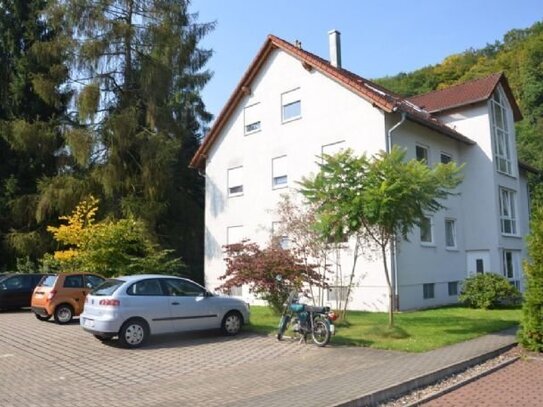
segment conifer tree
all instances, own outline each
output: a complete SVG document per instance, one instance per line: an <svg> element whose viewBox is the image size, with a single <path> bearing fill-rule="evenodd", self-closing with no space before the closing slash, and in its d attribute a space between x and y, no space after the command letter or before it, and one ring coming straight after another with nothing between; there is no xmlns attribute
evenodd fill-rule
<svg viewBox="0 0 543 407"><path fill-rule="evenodd" d="M129 216L144 220L161 245L173 249L190 265L201 268L203 253L203 179L187 168L190 158L198 147L199 140L210 117L200 97L200 91L212 75L204 67L212 52L200 49L198 43L213 27L212 23L197 24L197 15L189 12L189 2L176 0L63 0L50 10L50 15L57 18L57 25L70 28L65 38L74 50L71 68L71 83L76 92L74 99L79 126L70 126L66 134L70 150L80 166L88 168L91 180L101 186L103 201L109 215L119 218Z"/></svg>
<svg viewBox="0 0 543 407"><path fill-rule="evenodd" d="M39 186L42 178L56 175L60 166L64 165L63 139L59 129L68 97L68 90L61 86L67 78L67 69L63 62L65 50L57 40L58 34L43 15L48 2L44 0L12 0L2 2L0 9L0 103L0 269L14 267L17 257L29 256L34 260L46 251L51 240L45 230L46 220L35 217L39 201Z"/></svg>

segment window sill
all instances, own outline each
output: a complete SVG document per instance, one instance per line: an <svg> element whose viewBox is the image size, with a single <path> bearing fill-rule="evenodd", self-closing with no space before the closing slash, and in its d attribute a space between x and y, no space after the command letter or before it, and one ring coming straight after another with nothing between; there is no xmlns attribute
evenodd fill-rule
<svg viewBox="0 0 543 407"><path fill-rule="evenodd" d="M233 198L240 197L244 195L244 193L238 193L234 194L230 194L229 193L228 198Z"/></svg>
<svg viewBox="0 0 543 407"><path fill-rule="evenodd" d="M258 133L262 131L262 129L258 129L250 132L246 132L245 131L244 136L246 136L252 135Z"/></svg>
<svg viewBox="0 0 543 407"><path fill-rule="evenodd" d="M496 170L497 173L507 177L510 178L517 180L515 179L517 179L516 175L504 172L497 169Z"/></svg>
<svg viewBox="0 0 543 407"><path fill-rule="evenodd" d="M512 238L521 239L522 237L520 235L516 234L512 234L502 233L502 237Z"/></svg>
<svg viewBox="0 0 543 407"><path fill-rule="evenodd" d="M299 120L303 117L301 116L297 116L292 118L291 118L284 120L283 118L282 123L283 124L285 124L295 121Z"/></svg>
<svg viewBox="0 0 543 407"><path fill-rule="evenodd" d="M459 252L459 249L456 247L446 247L446 251L455 252Z"/></svg>
<svg viewBox="0 0 543 407"><path fill-rule="evenodd" d="M286 185L282 185L272 186L272 190L276 190L285 189L289 187L288 184L284 184Z"/></svg>
<svg viewBox="0 0 543 407"><path fill-rule="evenodd" d="M431 248L435 248L436 246L436 244L430 242L426 243L422 242L419 244L423 247Z"/></svg>

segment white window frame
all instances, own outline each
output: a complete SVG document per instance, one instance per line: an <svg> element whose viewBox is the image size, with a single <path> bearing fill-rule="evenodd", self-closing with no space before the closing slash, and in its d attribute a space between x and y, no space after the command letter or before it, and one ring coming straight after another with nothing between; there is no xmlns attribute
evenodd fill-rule
<svg viewBox="0 0 543 407"><path fill-rule="evenodd" d="M514 286L520 289L519 272L519 251L513 250L504 249L502 252L502 275Z"/></svg>
<svg viewBox="0 0 543 407"><path fill-rule="evenodd" d="M233 197L242 196L244 192L243 179L243 166L239 166L235 167L227 169L227 187L228 197ZM239 171L239 174L236 173ZM239 181L236 179L239 178Z"/></svg>
<svg viewBox="0 0 543 407"><path fill-rule="evenodd" d="M272 158L272 189L280 189L288 187L288 166L287 155L283 155L276 157Z"/></svg>
<svg viewBox="0 0 543 407"><path fill-rule="evenodd" d="M449 282L448 283L448 296L458 296L459 292L459 282L457 281L451 281ZM451 287L455 287L455 289L453 290L451 290ZM455 291L454 293L451 293L451 291Z"/></svg>
<svg viewBox="0 0 543 407"><path fill-rule="evenodd" d="M423 231L423 227L421 224L419 227L419 237L421 245L426 246L433 246L435 245L434 238L434 228L433 217L429 216L423 216L425 217L423 218L428 220L429 224L430 241L424 241L422 240L423 236L422 235Z"/></svg>
<svg viewBox="0 0 543 407"><path fill-rule="evenodd" d="M445 228L445 245L446 249L451 250L456 250L458 246L457 240L456 225L456 219L450 218L445 218L444 222ZM452 224L452 239L454 244L453 245L449 245L448 238L448 224Z"/></svg>
<svg viewBox="0 0 543 407"><path fill-rule="evenodd" d="M248 135L256 133L262 130L261 125L261 119L259 118L261 115L260 102L256 102L244 108L244 135ZM252 129L248 130L251 125ZM255 119L250 117L255 116Z"/></svg>
<svg viewBox="0 0 543 407"><path fill-rule="evenodd" d="M416 144L415 149L415 156L416 160L423 162L427 165L429 166L430 164L430 149L428 146L421 144ZM417 152L419 148L425 151L425 158L423 159L419 159Z"/></svg>
<svg viewBox="0 0 543 407"><path fill-rule="evenodd" d="M502 187L499 187L499 201L500 223L500 228L502 235L509 236L519 236L517 217L516 208L517 208L516 199L516 191ZM507 225L509 225L510 231L507 231Z"/></svg>
<svg viewBox="0 0 543 407"><path fill-rule="evenodd" d="M246 238L243 234L243 225L236 225L232 226L228 226L226 232L226 244L228 245L233 244L240 243ZM243 296L243 286L234 286L229 289L228 295L233 296L239 297Z"/></svg>
<svg viewBox="0 0 543 407"><path fill-rule="evenodd" d="M423 299L425 300L430 299L434 299L435 297L435 283L424 283L423 286Z"/></svg>
<svg viewBox="0 0 543 407"><path fill-rule="evenodd" d="M447 153L442 151L440 154L440 163L445 164L449 163L453 161L453 158L451 154ZM443 158L446 157L447 157L448 162L444 162Z"/></svg>
<svg viewBox="0 0 543 407"><path fill-rule="evenodd" d="M327 292L327 301L330 302L343 302L347 300L347 298L348 286L338 285L332 285L334 286L329 286Z"/></svg>
<svg viewBox="0 0 543 407"><path fill-rule="evenodd" d="M289 249L290 245L290 241L287 235L279 233L282 231L282 222L277 221L273 221L275 222L272 222L271 235L272 233L272 239L277 239L277 242L281 248L285 250Z"/></svg>
<svg viewBox="0 0 543 407"><path fill-rule="evenodd" d="M296 120L300 119L302 116L302 114L300 88L296 88L285 92L281 93L281 119L282 123L287 123ZM285 118L285 108L295 104L299 104L299 114L291 117Z"/></svg>
<svg viewBox="0 0 543 407"><path fill-rule="evenodd" d="M491 126L494 144L494 158L496 162L496 171L510 176L514 176L513 169L513 160L511 144L511 140L512 136L510 127L509 110L506 102L506 97L501 87L497 87L490 101L491 121ZM500 125L498 118L498 111L502 118L502 122Z"/></svg>

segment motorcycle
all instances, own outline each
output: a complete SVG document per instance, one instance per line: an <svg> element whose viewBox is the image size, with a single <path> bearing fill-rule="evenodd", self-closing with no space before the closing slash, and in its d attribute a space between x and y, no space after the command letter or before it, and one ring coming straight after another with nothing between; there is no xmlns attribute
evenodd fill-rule
<svg viewBox="0 0 543 407"><path fill-rule="evenodd" d="M337 315L327 307L321 307L308 305L300 303L296 290L292 290L289 295L284 308L279 324L277 334L277 339L281 341L289 326L294 334L300 337L300 342L307 342L307 338L310 334L313 341L317 346L321 347L325 346L329 343L331 336L335 334L335 327L333 323L337 318Z"/></svg>

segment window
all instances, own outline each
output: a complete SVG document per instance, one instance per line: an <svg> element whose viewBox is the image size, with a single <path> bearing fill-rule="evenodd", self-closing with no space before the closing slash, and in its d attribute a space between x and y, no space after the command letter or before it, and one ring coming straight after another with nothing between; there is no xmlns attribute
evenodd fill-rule
<svg viewBox="0 0 543 407"><path fill-rule="evenodd" d="M236 296L241 297L243 294L243 287L241 286L234 286L229 289L229 293L227 293L231 296Z"/></svg>
<svg viewBox="0 0 543 407"><path fill-rule="evenodd" d="M94 288L104 282L104 279L98 276L92 275L87 275L85 276L86 284L87 288Z"/></svg>
<svg viewBox="0 0 543 407"><path fill-rule="evenodd" d="M11 290L15 290L30 289L31 287L31 276L26 276L21 275L17 276L14 276L6 279L2 281L2 285L7 289Z"/></svg>
<svg viewBox="0 0 543 407"><path fill-rule="evenodd" d="M346 286L331 286L328 291L327 294L327 300L330 301L346 301L347 297L348 287Z"/></svg>
<svg viewBox="0 0 543 407"><path fill-rule="evenodd" d="M416 148L416 159L419 161L429 164L428 153L428 148L420 145L417 145Z"/></svg>
<svg viewBox="0 0 543 407"><path fill-rule="evenodd" d="M479 274L483 274L484 272L484 263L483 259L476 259L476 273Z"/></svg>
<svg viewBox="0 0 543 407"><path fill-rule="evenodd" d="M428 284L423 284L423 299L431 299L435 297L434 292L434 283L426 283Z"/></svg>
<svg viewBox="0 0 543 407"><path fill-rule="evenodd" d="M432 222L432 218L430 217L423 217L423 218L420 225L420 240L422 244L432 244L433 242L433 236L432 229L433 227Z"/></svg>
<svg viewBox="0 0 543 407"><path fill-rule="evenodd" d="M272 222L272 239L274 239L274 243L277 242L281 248L285 250L289 248L289 240L287 235L283 234L283 232L285 232L282 227L282 223L280 222Z"/></svg>
<svg viewBox="0 0 543 407"><path fill-rule="evenodd" d="M74 275L70 276L66 276L64 282L63 287L68 288L82 288L84 287L83 280L83 276L81 275Z"/></svg>
<svg viewBox="0 0 543 407"><path fill-rule="evenodd" d="M169 296L186 296L195 297L204 295L205 291L203 288L191 282L179 279L166 279L162 281L165 283L166 291Z"/></svg>
<svg viewBox="0 0 543 407"><path fill-rule="evenodd" d="M301 106L300 89L298 88L293 90L286 92L281 95L282 113L282 122L287 122L301 117Z"/></svg>
<svg viewBox="0 0 543 407"><path fill-rule="evenodd" d="M253 133L261 130L261 123L260 119L261 115L260 108L260 103L257 103L250 106L245 107L244 112L244 133L245 135Z"/></svg>
<svg viewBox="0 0 543 407"><path fill-rule="evenodd" d="M455 220L451 219L445 219L445 235L446 247L450 249L452 249L456 248L456 235Z"/></svg>
<svg viewBox="0 0 543 407"><path fill-rule="evenodd" d="M149 279L145 280L139 281L131 285L126 291L128 295L145 296L159 296L163 295L162 287L158 279Z"/></svg>
<svg viewBox="0 0 543 407"><path fill-rule="evenodd" d="M507 250L503 250L502 261L503 266L502 268L504 277L508 279L513 286L519 288L518 271L518 252Z"/></svg>
<svg viewBox="0 0 543 407"><path fill-rule="evenodd" d="M494 152L497 171L510 175L512 175L512 163L510 141L511 138L509 129L506 97L499 86L490 101L492 129L494 140Z"/></svg>
<svg viewBox="0 0 543 407"><path fill-rule="evenodd" d="M227 245L239 243L243 241L244 237L243 226L232 226L227 228ZM235 286L230 288L229 294L233 296L242 296L242 286Z"/></svg>
<svg viewBox="0 0 543 407"><path fill-rule="evenodd" d="M332 156L344 150L345 148L345 141L338 141L340 142L330 143L332 144L323 145L321 148L321 156L327 155Z"/></svg>
<svg viewBox="0 0 543 407"><path fill-rule="evenodd" d="M444 164L447 164L451 162L452 160L452 159L451 155L442 152L440 155L440 162Z"/></svg>
<svg viewBox="0 0 543 407"><path fill-rule="evenodd" d="M287 162L287 156L281 156L283 157L272 158L272 188L274 189L288 187Z"/></svg>
<svg viewBox="0 0 543 407"><path fill-rule="evenodd" d="M228 187L228 195L231 197L235 196L239 196L243 194L243 183L242 179L243 171L243 167L239 165L239 167L228 169L227 179Z"/></svg>
<svg viewBox="0 0 543 407"><path fill-rule="evenodd" d="M458 282L454 281L456 282L449 282L448 285L448 295L450 296L454 296L458 295Z"/></svg>
<svg viewBox="0 0 543 407"><path fill-rule="evenodd" d="M499 202L500 210L501 226L501 230L502 234L509 235L517 235L516 209L515 208L515 192L504 188L499 188Z"/></svg>

